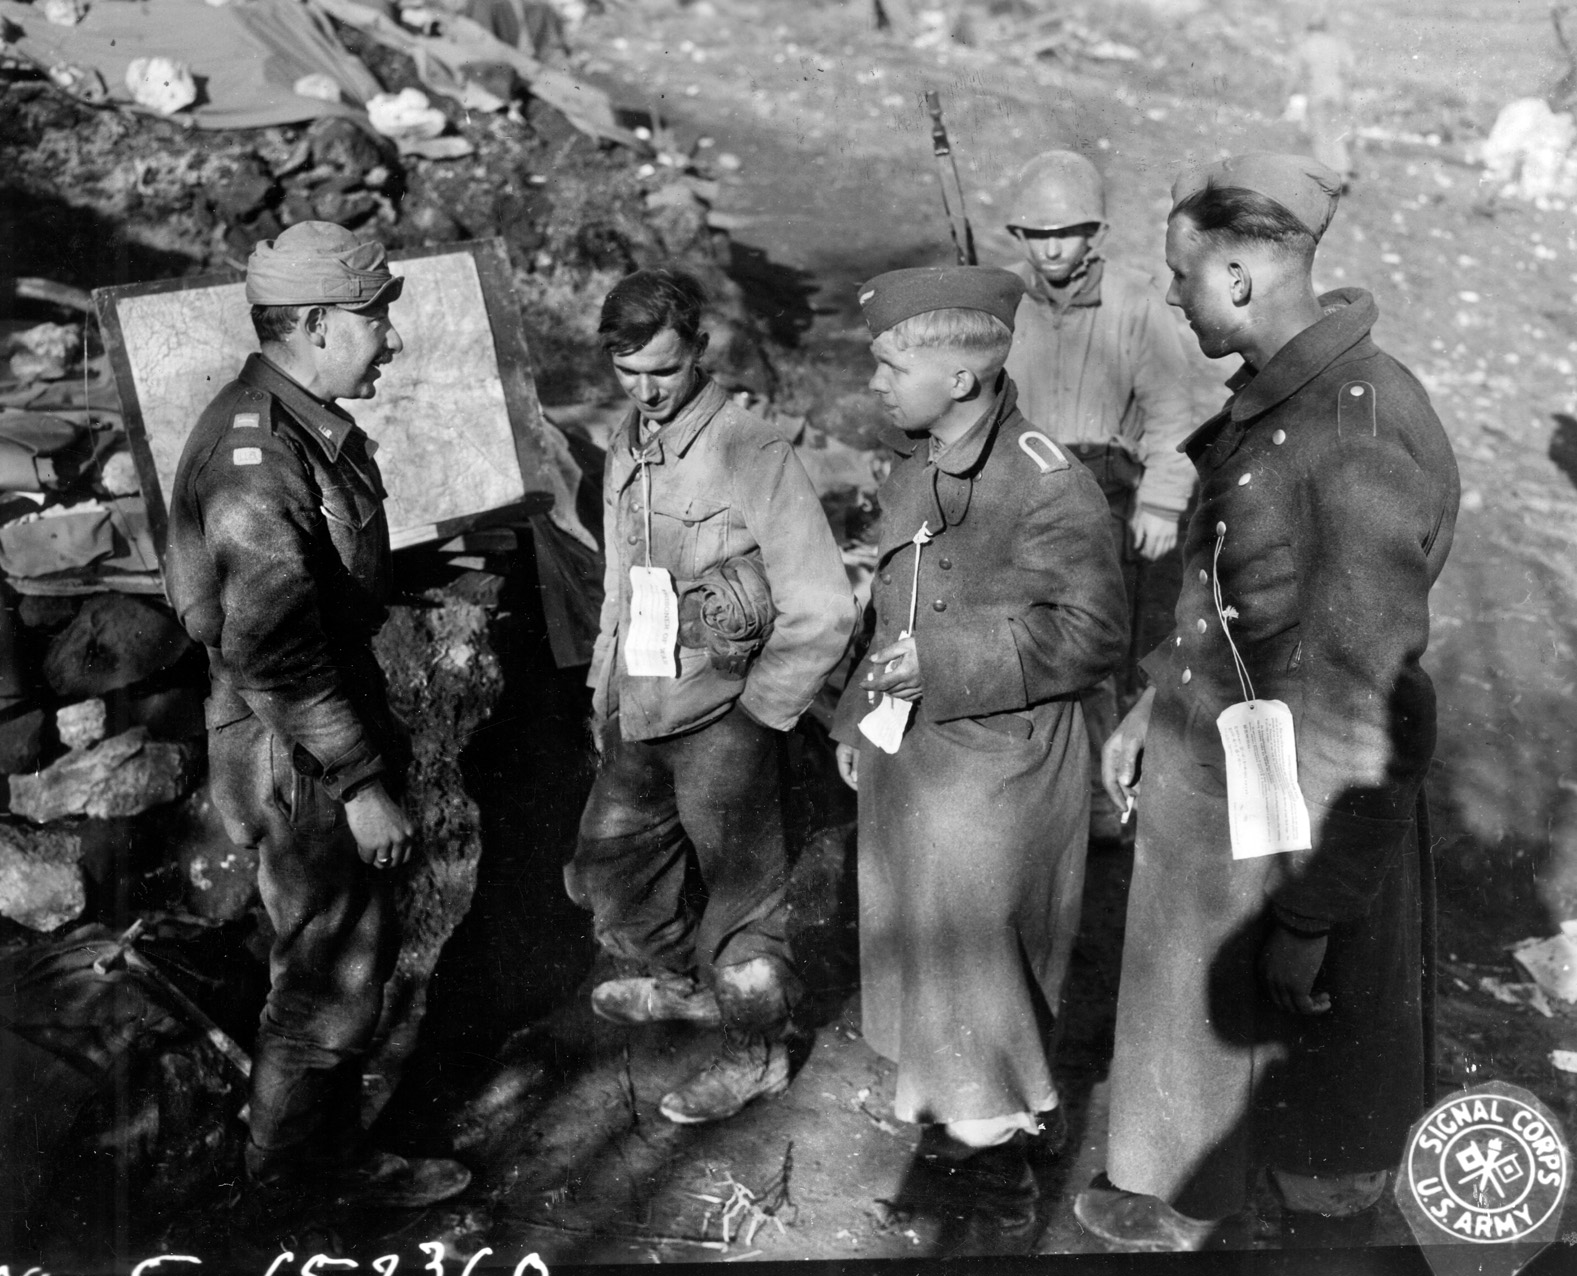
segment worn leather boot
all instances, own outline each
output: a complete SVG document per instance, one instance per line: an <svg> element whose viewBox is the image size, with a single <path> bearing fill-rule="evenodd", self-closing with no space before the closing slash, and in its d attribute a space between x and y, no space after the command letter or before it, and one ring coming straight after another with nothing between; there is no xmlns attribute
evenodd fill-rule
<svg viewBox="0 0 1577 1276"><path fill-rule="evenodd" d="M1116 1189L1103 1173L1076 1197L1074 1211L1076 1218L1085 1229L1119 1251L1133 1253L1192 1252L1203 1249L1217 1230L1217 1223L1187 1217L1158 1197Z"/></svg>
<svg viewBox="0 0 1577 1276"><path fill-rule="evenodd" d="M600 1018L622 1025L634 1025L667 1021L687 1022L704 1026L715 1026L722 1021L717 999L712 991L685 976L664 972L655 975L615 979L598 984L591 994L592 1009Z"/></svg>
<svg viewBox="0 0 1577 1276"><path fill-rule="evenodd" d="M743 1043L725 1042L723 1049L702 1071L661 1099L660 1110L667 1119L679 1124L694 1124L723 1120L736 1114L755 1098L775 1096L787 1090L790 1080L787 1050L781 1042L769 1042L762 1038L753 1038Z"/></svg>
<svg viewBox="0 0 1577 1276"><path fill-rule="evenodd" d="M916 1156L929 1172L932 1206L963 1221L962 1235L953 1248L958 1254L1026 1254L1032 1251L1047 1221L1038 1184L1029 1161L1030 1136L1020 1132L1003 1144L977 1149L955 1139L943 1125L929 1125L923 1132Z"/></svg>
<svg viewBox="0 0 1577 1276"><path fill-rule="evenodd" d="M463 1192L471 1181L471 1171L457 1161L441 1158L406 1158L384 1151L372 1151L365 1154L354 1164L335 1171L327 1177L326 1188L340 1202L360 1208L424 1208L449 1199Z"/></svg>
<svg viewBox="0 0 1577 1276"><path fill-rule="evenodd" d="M352 1161L335 1163L323 1159L266 1157L252 1144L248 1149L249 1180L255 1188L274 1200L309 1202L315 1205L347 1205L358 1208L424 1208L449 1199L464 1191L471 1181L471 1172L459 1162L441 1158L407 1158L377 1150L362 1151Z"/></svg>

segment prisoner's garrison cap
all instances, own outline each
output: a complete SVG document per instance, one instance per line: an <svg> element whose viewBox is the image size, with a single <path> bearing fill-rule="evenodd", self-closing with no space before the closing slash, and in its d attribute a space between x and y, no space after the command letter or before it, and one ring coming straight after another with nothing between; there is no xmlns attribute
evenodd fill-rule
<svg viewBox="0 0 1577 1276"><path fill-rule="evenodd" d="M339 225L321 221L305 221L289 227L274 240L257 243L248 261L245 293L248 304L269 306L326 304L356 310L392 303L400 294L404 280L392 275L386 263L385 247L377 242L359 242L352 233Z"/></svg>
<svg viewBox="0 0 1577 1276"><path fill-rule="evenodd" d="M1318 241L1334 216L1342 184L1340 175L1308 156L1262 152L1252 152L1228 157L1207 166L1180 174L1172 187L1173 211L1186 199L1206 188L1238 188L1256 191L1286 208Z"/></svg>
<svg viewBox="0 0 1577 1276"><path fill-rule="evenodd" d="M861 285L858 299L873 339L907 318L930 311L951 308L981 310L998 318L1011 330L1024 287L1022 280L1010 271L994 267L958 266L908 268L887 272Z"/></svg>

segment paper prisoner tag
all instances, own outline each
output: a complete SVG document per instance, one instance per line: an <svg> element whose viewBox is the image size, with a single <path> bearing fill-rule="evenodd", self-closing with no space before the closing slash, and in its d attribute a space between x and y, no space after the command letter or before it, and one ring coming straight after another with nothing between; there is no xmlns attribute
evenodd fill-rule
<svg viewBox="0 0 1577 1276"><path fill-rule="evenodd" d="M913 707L912 703L883 693L877 708L863 718L858 725L861 733L874 744L885 752L894 755L898 750Z"/></svg>
<svg viewBox="0 0 1577 1276"><path fill-rule="evenodd" d="M630 630L623 644L626 669L630 676L677 677L678 600L668 570L658 567L633 566L629 569L632 589Z"/></svg>
<svg viewBox="0 0 1577 1276"><path fill-rule="evenodd" d="M877 707L860 721L859 729L863 735L884 752L895 754L898 750L913 707L912 702L883 693ZM898 662L894 660L888 663L886 667L889 672ZM899 634L900 640L910 634L908 629Z"/></svg>
<svg viewBox="0 0 1577 1276"><path fill-rule="evenodd" d="M1230 832L1233 859L1237 860L1312 848L1309 813L1298 783L1293 718L1284 701L1260 699L1232 704L1216 718L1225 753Z"/></svg>

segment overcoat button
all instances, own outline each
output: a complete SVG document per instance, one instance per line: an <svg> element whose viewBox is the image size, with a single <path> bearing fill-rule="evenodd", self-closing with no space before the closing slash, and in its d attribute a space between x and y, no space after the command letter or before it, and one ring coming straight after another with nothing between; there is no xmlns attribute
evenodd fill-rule
<svg viewBox="0 0 1577 1276"><path fill-rule="evenodd" d="M696 520L690 519L681 520L686 528L694 527Z"/></svg>
<svg viewBox="0 0 1577 1276"><path fill-rule="evenodd" d="M891 572L883 572L880 578L883 584L892 584L892 576Z"/></svg>
<svg viewBox="0 0 1577 1276"><path fill-rule="evenodd" d="M1228 528L1223 520L1216 525L1216 534L1219 536L1224 536Z"/></svg>
<svg viewBox="0 0 1577 1276"><path fill-rule="evenodd" d="M1206 620L1202 618L1196 622L1196 628L1200 634L1205 634L1208 630L1208 624Z"/></svg>
<svg viewBox="0 0 1577 1276"><path fill-rule="evenodd" d="M944 600L935 600L932 605L935 612L945 612L947 605Z"/></svg>
<svg viewBox="0 0 1577 1276"><path fill-rule="evenodd" d="M1199 576L1201 583L1208 584L1209 580L1209 572L1205 569L1200 569Z"/></svg>
<svg viewBox="0 0 1577 1276"><path fill-rule="evenodd" d="M948 558L944 557L939 560L939 567L943 570L950 570L952 567L952 561Z"/></svg>
<svg viewBox="0 0 1577 1276"><path fill-rule="evenodd" d="M1251 480L1251 473L1245 473L1239 477L1238 486L1247 485Z"/></svg>
<svg viewBox="0 0 1577 1276"><path fill-rule="evenodd" d="M1285 431L1281 429L1277 429L1272 436L1273 443L1278 446L1284 444L1286 440L1286 435Z"/></svg>
<svg viewBox="0 0 1577 1276"><path fill-rule="evenodd" d="M1183 639L1181 635L1178 635L1175 640L1175 645L1179 647L1182 645Z"/></svg>
<svg viewBox="0 0 1577 1276"><path fill-rule="evenodd" d="M633 533L627 536L627 543L634 545L638 543L639 539L637 534Z"/></svg>
<svg viewBox="0 0 1577 1276"><path fill-rule="evenodd" d="M1185 668L1181 676L1181 682L1186 685L1190 682L1192 677L1191 670Z"/></svg>

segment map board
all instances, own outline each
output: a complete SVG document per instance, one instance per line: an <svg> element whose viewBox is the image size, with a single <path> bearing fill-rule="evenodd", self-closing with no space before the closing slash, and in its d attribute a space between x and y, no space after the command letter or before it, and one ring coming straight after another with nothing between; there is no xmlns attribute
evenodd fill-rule
<svg viewBox="0 0 1577 1276"><path fill-rule="evenodd" d="M378 461L389 496L387 509L394 548L443 539L482 522L543 511L552 504L539 441L543 427L502 243L494 240L390 256L390 270L408 280L402 294L390 307L390 319L404 341L404 350L383 370L374 399L342 403L378 446ZM204 408L257 348L242 280L207 277L98 290L95 297L155 538L162 555L170 494L183 445Z"/></svg>

